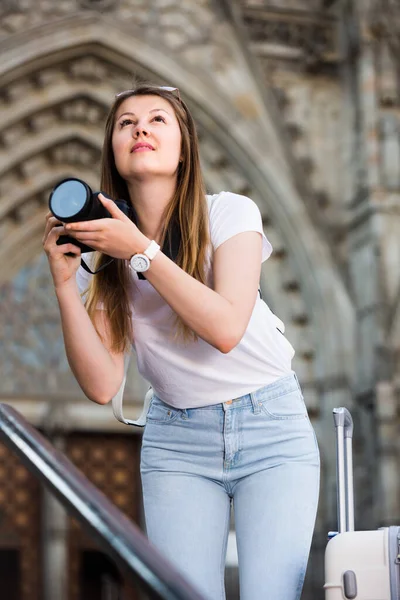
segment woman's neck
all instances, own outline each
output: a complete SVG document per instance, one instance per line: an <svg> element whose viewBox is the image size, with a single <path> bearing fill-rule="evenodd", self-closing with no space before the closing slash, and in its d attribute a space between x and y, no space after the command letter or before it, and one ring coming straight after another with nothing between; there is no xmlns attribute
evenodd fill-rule
<svg viewBox="0 0 400 600"><path fill-rule="evenodd" d="M166 208L173 197L176 187L176 180L170 179L166 180L161 178L156 180L154 178L148 181L131 181L127 182L129 194L137 216L137 225L141 232L150 239L160 241L163 225L163 217Z"/></svg>

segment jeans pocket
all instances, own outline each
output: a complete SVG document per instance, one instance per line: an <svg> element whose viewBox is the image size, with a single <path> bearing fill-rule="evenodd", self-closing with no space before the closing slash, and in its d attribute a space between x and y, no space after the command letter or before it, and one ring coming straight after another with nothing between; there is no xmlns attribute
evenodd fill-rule
<svg viewBox="0 0 400 600"><path fill-rule="evenodd" d="M150 405L146 418L146 423L168 424L174 422L178 416L180 411L168 405L160 400L160 399L153 395L153 398Z"/></svg>
<svg viewBox="0 0 400 600"><path fill-rule="evenodd" d="M295 390L288 393L270 399L266 399L260 403L261 411L266 415L274 419L301 419L307 417L307 410L302 396L299 390Z"/></svg>

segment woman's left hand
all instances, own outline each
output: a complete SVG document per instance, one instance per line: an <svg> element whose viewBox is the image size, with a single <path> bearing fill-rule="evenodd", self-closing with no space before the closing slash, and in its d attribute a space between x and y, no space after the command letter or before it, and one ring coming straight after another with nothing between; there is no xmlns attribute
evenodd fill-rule
<svg viewBox="0 0 400 600"><path fill-rule="evenodd" d="M120 259L130 259L133 254L144 251L150 242L148 238L142 234L135 224L124 214L112 200L106 198L100 193L98 197L113 218L105 218L88 221L69 223L64 226L69 235L95 249L112 257Z"/></svg>

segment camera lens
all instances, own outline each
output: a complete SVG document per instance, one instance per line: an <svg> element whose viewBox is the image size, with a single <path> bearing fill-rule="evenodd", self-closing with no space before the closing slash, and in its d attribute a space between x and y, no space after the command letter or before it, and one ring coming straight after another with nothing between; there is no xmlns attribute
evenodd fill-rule
<svg viewBox="0 0 400 600"><path fill-rule="evenodd" d="M89 196L87 187L85 183L77 179L69 179L60 183L53 191L50 200L50 209L60 220L67 219L72 219L78 215L86 205Z"/></svg>

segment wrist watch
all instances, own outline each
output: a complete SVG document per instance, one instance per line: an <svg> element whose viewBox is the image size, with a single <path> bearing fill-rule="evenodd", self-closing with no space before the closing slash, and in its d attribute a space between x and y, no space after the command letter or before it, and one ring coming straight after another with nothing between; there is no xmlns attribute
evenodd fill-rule
<svg viewBox="0 0 400 600"><path fill-rule="evenodd" d="M149 245L143 253L138 253L133 255L130 260L130 267L136 272L141 273L147 271L150 267L151 260L155 257L157 253L160 249L160 246L153 239Z"/></svg>

